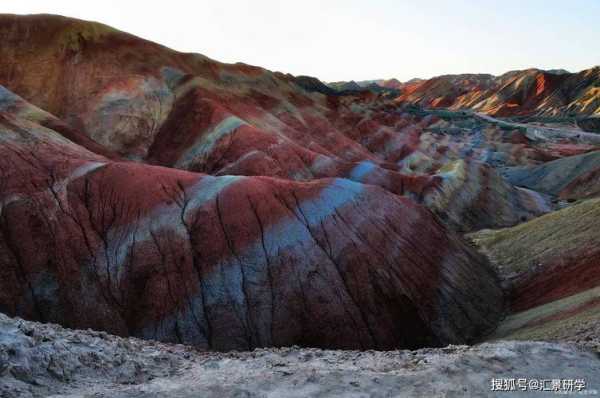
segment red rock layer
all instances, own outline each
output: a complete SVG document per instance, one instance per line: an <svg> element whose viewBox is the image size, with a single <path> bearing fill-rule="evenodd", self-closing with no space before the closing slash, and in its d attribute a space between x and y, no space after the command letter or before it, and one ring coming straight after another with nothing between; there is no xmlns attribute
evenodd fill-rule
<svg viewBox="0 0 600 398"><path fill-rule="evenodd" d="M437 137L431 152L424 152L426 129L439 120L431 116L423 117L399 108L387 99L369 92L341 97L306 91L295 77L242 64L223 64L200 55L182 54L99 24L52 16L0 16L0 84L56 117L64 136L99 154L215 175L270 176L302 181L331 177L349 178L357 182L372 184L422 203L459 200L452 208L461 208L461 214L445 214L447 207L433 206L445 218L461 221L464 215L477 214L476 222L463 222L467 229L513 225L523 217L530 218L545 211L543 206L529 208L516 191L503 187L493 201L476 200L477 192L459 197L444 187L462 185L462 180L444 185L451 176L440 177L438 169L449 159L438 153L444 149L444 138ZM489 182L468 181L472 190L484 192ZM430 168L412 170L412 162L431 162ZM511 209L509 214L496 215L498 207ZM469 168L480 168L475 155ZM464 146L471 145L472 137L466 137ZM470 79L470 88L477 79Z"/></svg>
<svg viewBox="0 0 600 398"><path fill-rule="evenodd" d="M215 176L131 162L114 161L86 150L54 131L4 111L0 115L0 310L9 314L81 328L95 328L118 334L194 344L200 347L221 350L298 344L334 348L372 348L383 349L465 342L492 328L502 310L502 294L487 261L442 224L424 207L380 188L339 178L302 182L264 177Z"/></svg>
<svg viewBox="0 0 600 398"><path fill-rule="evenodd" d="M520 71L513 71L497 77L489 75L446 75L407 84L400 88L400 94L396 101L414 103L426 107L443 107L455 109L467 108L497 116L538 115L552 116L583 115L600 115L600 92L597 88L600 77L600 66L576 73L531 69Z"/></svg>

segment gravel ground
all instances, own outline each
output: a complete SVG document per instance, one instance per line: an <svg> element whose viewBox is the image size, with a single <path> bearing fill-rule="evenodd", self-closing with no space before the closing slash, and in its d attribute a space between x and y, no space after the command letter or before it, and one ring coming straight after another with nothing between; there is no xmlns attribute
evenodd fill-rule
<svg viewBox="0 0 600 398"><path fill-rule="evenodd" d="M101 332L68 330L56 325L42 324L9 318L0 314L0 397L37 397L48 396L110 398L114 397L368 397L557 396L552 392L492 392L491 378L566 379L586 379L587 387L583 392L589 395L600 394L600 359L595 352L584 350L574 345L540 342L504 342L486 343L472 347L452 346L437 349L405 350L383 352L333 351L300 348L260 349L252 352L204 353L189 347L112 336Z"/></svg>

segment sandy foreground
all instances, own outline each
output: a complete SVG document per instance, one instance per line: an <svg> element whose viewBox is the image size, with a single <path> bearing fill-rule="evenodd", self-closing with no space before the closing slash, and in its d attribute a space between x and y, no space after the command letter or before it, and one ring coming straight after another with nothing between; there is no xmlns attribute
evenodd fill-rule
<svg viewBox="0 0 600 398"><path fill-rule="evenodd" d="M585 379L585 390L570 392L573 396L600 395L600 359L598 354L575 345L543 342L496 342L472 346L450 346L443 348L378 352L341 351L297 348L261 349L249 352L211 353L199 352L189 347L112 336L103 332L70 330L56 325L23 321L0 314L0 397L9 397L320 397L338 396L351 397L380 397L557 396L553 391L504 391L492 391L492 379L527 379L528 385L532 380Z"/></svg>

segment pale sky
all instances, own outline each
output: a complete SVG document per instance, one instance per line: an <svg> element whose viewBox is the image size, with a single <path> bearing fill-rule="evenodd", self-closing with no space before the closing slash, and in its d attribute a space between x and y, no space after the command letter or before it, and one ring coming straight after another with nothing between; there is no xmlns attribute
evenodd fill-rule
<svg viewBox="0 0 600 398"><path fill-rule="evenodd" d="M510 70L534 67L545 69L563 68L575 72L600 64L600 0L471 0L416 0L305 0L287 1L267 0L241 1L227 0L193 1L171 0L152 1L104 0L99 1L67 0L1 0L0 12L21 14L34 13L51 13L98 21L180 51L200 53L223 62L243 62L264 67L271 70L315 76L325 81L374 79L395 77L401 80L417 77L426 78L442 74L471 72L499 74Z"/></svg>

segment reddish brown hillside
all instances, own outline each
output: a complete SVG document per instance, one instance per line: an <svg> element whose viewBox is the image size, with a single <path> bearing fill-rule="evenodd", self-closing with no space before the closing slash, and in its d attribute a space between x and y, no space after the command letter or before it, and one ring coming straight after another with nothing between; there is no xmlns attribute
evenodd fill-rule
<svg viewBox="0 0 600 398"><path fill-rule="evenodd" d="M0 29L0 107L0 312L81 328L92 328L221 350L300 344L309 346L381 349L468 342L493 328L503 309L503 295L488 262L449 228L468 216L468 226L507 224L543 211L512 187L501 184L498 198L484 191L488 181L500 178L490 167L475 161L437 175L438 166L419 172L409 170L405 159L419 152L420 134L437 119L396 110L391 103L372 93L341 97L306 90L293 77L242 64L226 65L200 55L182 54L99 24L51 16L1 16ZM445 226L423 203L454 222ZM474 177L465 176L466 166L475 170ZM469 196L455 197L462 186Z"/></svg>
<svg viewBox="0 0 600 398"><path fill-rule="evenodd" d="M497 77L489 75L447 75L405 85L402 89L397 101L418 104L425 107L442 107L454 109L469 109L498 116L533 115L553 116L582 115L600 115L600 66L577 73L562 73L532 69L521 71L513 71Z"/></svg>

